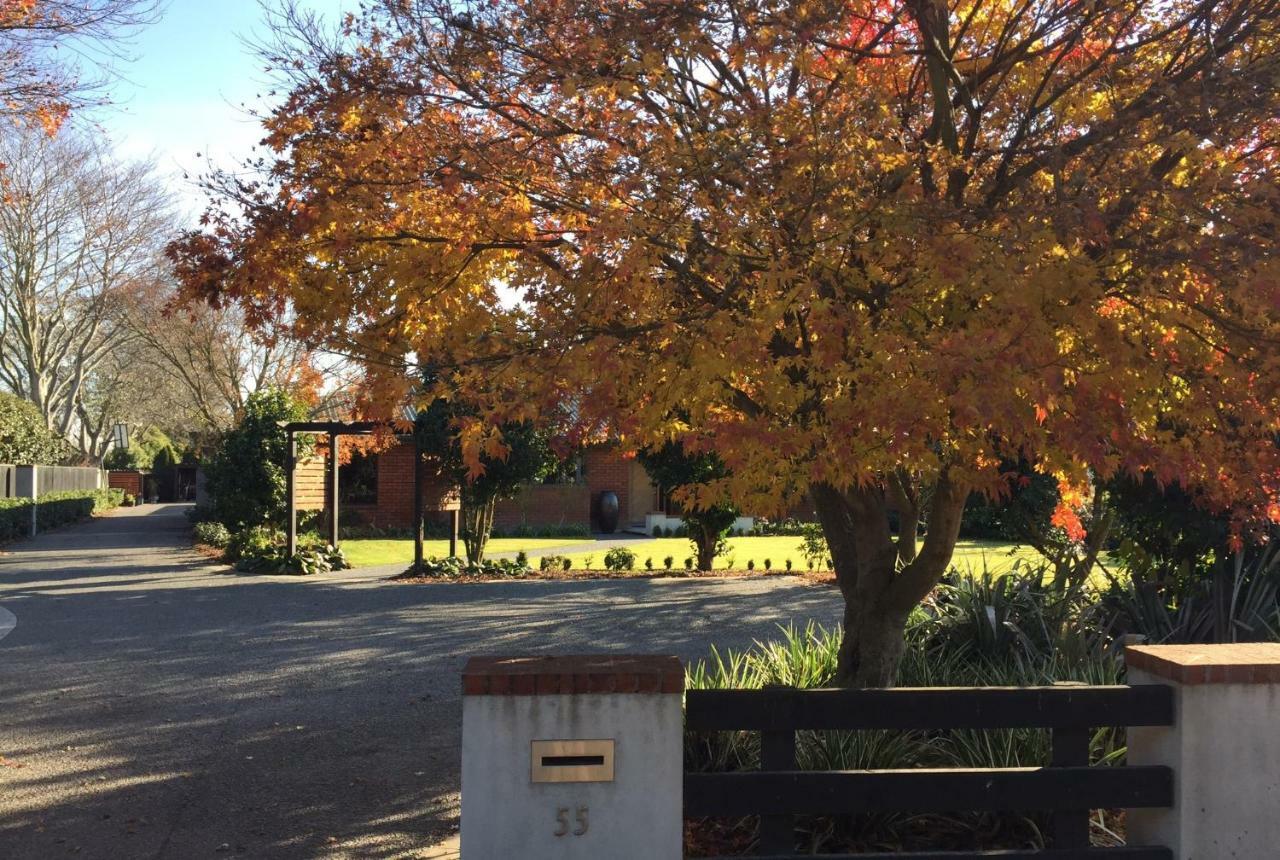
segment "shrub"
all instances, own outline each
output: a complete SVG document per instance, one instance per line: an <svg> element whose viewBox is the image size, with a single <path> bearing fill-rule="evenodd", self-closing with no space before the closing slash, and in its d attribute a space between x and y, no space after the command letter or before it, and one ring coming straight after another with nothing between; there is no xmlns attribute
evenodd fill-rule
<svg viewBox="0 0 1280 860"><path fill-rule="evenodd" d="M283 530L267 525L259 525L242 529L232 534L225 549L228 560L235 561L243 557L263 556L286 541Z"/></svg>
<svg viewBox="0 0 1280 860"><path fill-rule="evenodd" d="M607 552L604 558L605 567L611 571L629 571L635 568L636 554L626 547L619 546L611 549Z"/></svg>
<svg viewBox="0 0 1280 860"><path fill-rule="evenodd" d="M193 527L194 539L198 543L224 550L230 542L231 538L230 532L223 524L216 522L199 522Z"/></svg>
<svg viewBox="0 0 1280 860"><path fill-rule="evenodd" d="M666 555L663 560L663 566L665 570L671 570L674 563L674 558L670 555Z"/></svg>
<svg viewBox="0 0 1280 860"><path fill-rule="evenodd" d="M527 524L523 524L507 529L495 528L491 530L491 537L556 538L562 537L569 538L579 538L590 537L591 533L588 525L579 523L562 523L558 524L534 527ZM445 535L447 527L437 525L436 530Z"/></svg>
<svg viewBox="0 0 1280 860"><path fill-rule="evenodd" d="M801 534L802 540L798 548L802 556L809 564L811 569L828 556L828 548L821 525L817 523L804 523L801 528Z"/></svg>
<svg viewBox="0 0 1280 860"><path fill-rule="evenodd" d="M220 446L206 466L207 484L219 520L232 529L283 522L286 508L285 489L286 484L287 438L282 422L305 419L306 407L282 389L268 387L249 396L238 425L224 436Z"/></svg>
<svg viewBox="0 0 1280 860"><path fill-rule="evenodd" d="M539 563L539 570L546 571L559 569L563 561L563 557L555 554L541 557Z"/></svg>
<svg viewBox="0 0 1280 860"><path fill-rule="evenodd" d="M1134 575L1112 580L1101 598L1107 626L1115 635L1137 634L1154 643L1173 644L1280 641L1280 551L1275 547L1280 530L1273 528L1267 544L1248 547L1235 555L1210 562L1208 577L1195 575L1182 564L1183 576L1165 567L1164 576L1152 579Z"/></svg>
<svg viewBox="0 0 1280 860"><path fill-rule="evenodd" d="M645 561L645 566L646 570L650 571L654 570L654 563L652 557L647 557Z"/></svg>
<svg viewBox="0 0 1280 860"><path fill-rule="evenodd" d="M515 560L522 567L529 567L529 562L527 553L523 550L517 552Z"/></svg>
<svg viewBox="0 0 1280 860"><path fill-rule="evenodd" d="M793 561L788 557L785 561L785 568L788 572L792 571L793 567Z"/></svg>
<svg viewBox="0 0 1280 860"><path fill-rule="evenodd" d="M775 521L764 518L757 518L748 534L759 536L803 536L805 527L817 523L807 523L791 518Z"/></svg>
<svg viewBox="0 0 1280 860"><path fill-rule="evenodd" d="M684 561L684 567L686 571L692 571L695 566L695 559L692 557L687 557Z"/></svg>
<svg viewBox="0 0 1280 860"><path fill-rule="evenodd" d="M572 566L572 560L568 557L564 557L562 563L562 569L567 572L571 570Z"/></svg>
<svg viewBox="0 0 1280 860"><path fill-rule="evenodd" d="M45 494L34 503L37 528L43 531L85 519L100 511L116 507L123 503L125 493L120 488L68 491ZM0 542L28 535L30 531L33 502L29 499L0 499Z"/></svg>
<svg viewBox="0 0 1280 860"><path fill-rule="evenodd" d="M583 559L583 570L590 570L594 562L594 554L586 554Z"/></svg>
<svg viewBox="0 0 1280 860"><path fill-rule="evenodd" d="M672 537L674 534L674 530L670 527L665 527L662 532L662 537Z"/></svg>
<svg viewBox="0 0 1280 860"><path fill-rule="evenodd" d="M652 530L652 537L659 538L663 536L663 528L661 525L655 524Z"/></svg>
<svg viewBox="0 0 1280 860"><path fill-rule="evenodd" d="M350 568L349 564L341 550L328 546L301 547L290 557L282 547L273 545L265 549L255 549L250 553L242 555L236 566L237 570L268 575L312 575Z"/></svg>
<svg viewBox="0 0 1280 860"><path fill-rule="evenodd" d="M771 559L766 558L763 562L764 569L767 571L770 571L772 566Z"/></svg>
<svg viewBox="0 0 1280 860"><path fill-rule="evenodd" d="M750 571L754 571L755 565L754 559L750 559L747 563L747 569Z"/></svg>
<svg viewBox="0 0 1280 860"><path fill-rule="evenodd" d="M469 563L463 558L456 557L436 558L432 557L423 561L422 565L416 568L412 565L405 571L405 575L445 579L455 579L466 576L520 578L530 574L530 568L510 559L487 559L477 564Z"/></svg>

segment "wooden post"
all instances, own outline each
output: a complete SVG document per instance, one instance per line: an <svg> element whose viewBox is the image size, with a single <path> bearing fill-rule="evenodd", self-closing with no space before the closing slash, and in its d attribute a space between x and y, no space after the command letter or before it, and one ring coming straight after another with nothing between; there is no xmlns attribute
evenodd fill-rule
<svg viewBox="0 0 1280 860"><path fill-rule="evenodd" d="M790 854L795 851L794 820L790 814L771 815L763 813L760 817L758 854ZM761 736L761 771L790 771L796 769L796 744L794 731L762 731Z"/></svg>
<svg viewBox="0 0 1280 860"><path fill-rule="evenodd" d="M329 456L327 462L327 484L330 495L329 502L330 515L329 520L329 544L336 549L339 545L339 519L340 513L339 490L339 473L338 464L340 435L335 429L331 429L329 435Z"/></svg>
<svg viewBox="0 0 1280 860"><path fill-rule="evenodd" d="M423 490L423 475L424 469L422 453L416 432L414 438L414 558L415 572L420 571L424 558L424 513Z"/></svg>
<svg viewBox="0 0 1280 860"><path fill-rule="evenodd" d="M286 529L286 547L287 553L291 558L297 551L297 526L295 496L296 443L293 430L286 430L287 438L286 473L287 518Z"/></svg>
<svg viewBox="0 0 1280 860"><path fill-rule="evenodd" d="M457 549L460 527L460 508L454 508L451 512L451 525L449 551L450 557L457 557L458 553Z"/></svg>
<svg viewBox="0 0 1280 860"><path fill-rule="evenodd" d="M1089 751L1091 732L1088 728L1053 728L1051 735L1051 767L1084 767L1089 765ZM1090 810L1086 808L1077 810L1060 810L1053 813L1052 826L1053 838L1052 845L1054 849L1083 850L1090 847Z"/></svg>
<svg viewBox="0 0 1280 860"><path fill-rule="evenodd" d="M762 771L793 771L797 768L796 749L796 735L793 729L767 730L761 732L760 767ZM794 817L788 814L773 815L761 814L760 819L757 853L764 855L775 854L779 855L792 854L795 850Z"/></svg>

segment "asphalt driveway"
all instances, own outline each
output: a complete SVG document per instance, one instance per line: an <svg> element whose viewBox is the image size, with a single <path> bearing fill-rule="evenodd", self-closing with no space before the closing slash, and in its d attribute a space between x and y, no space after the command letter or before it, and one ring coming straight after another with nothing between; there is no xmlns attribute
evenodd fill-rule
<svg viewBox="0 0 1280 860"><path fill-rule="evenodd" d="M838 617L835 592L783 578L723 580L629 580L437 585L394 585L358 572L307 580L234 575L190 552L182 506L146 506L10 547L0 558L0 858L387 858L413 857L457 826L461 665L472 654L621 651L704 656L711 644L742 646L789 620L831 623Z"/></svg>

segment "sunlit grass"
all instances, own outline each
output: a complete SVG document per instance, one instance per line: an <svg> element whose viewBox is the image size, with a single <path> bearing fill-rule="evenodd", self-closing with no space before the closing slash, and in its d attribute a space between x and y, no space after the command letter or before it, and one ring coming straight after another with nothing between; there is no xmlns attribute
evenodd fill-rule
<svg viewBox="0 0 1280 860"><path fill-rule="evenodd" d="M715 569L745 570L752 562L756 571L770 570L776 572L785 571L788 559L797 573L809 569L801 548L801 540L798 536L730 537L728 552L716 559ZM573 571L602 570L608 545L589 538L495 538L488 541L487 554L525 551L536 570L543 555L552 553L570 558ZM1024 566L1042 561L1034 549L1006 542L986 540L962 540L957 545L952 564L961 571L979 573L985 570L997 575L1009 571L1019 559ZM413 541L408 539L352 539L342 541L342 549L354 567L410 563L413 557ZM683 571L686 559L696 556L692 542L686 538L638 538L626 544L636 555L635 571L646 571L646 560L652 561L654 571L663 571L666 556L672 557L672 571ZM448 540L432 539L424 543L424 555L442 557L448 554ZM815 569L824 569L824 560Z"/></svg>

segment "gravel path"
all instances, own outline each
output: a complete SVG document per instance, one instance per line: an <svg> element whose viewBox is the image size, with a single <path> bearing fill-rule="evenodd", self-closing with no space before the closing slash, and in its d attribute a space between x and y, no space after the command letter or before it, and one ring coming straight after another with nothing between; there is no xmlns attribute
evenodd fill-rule
<svg viewBox="0 0 1280 860"><path fill-rule="evenodd" d="M835 592L784 578L721 580L632 580L433 585L390 584L358 571L309 580L231 574L191 553L181 506L145 506L11 547L0 559L0 606L17 621L0 642L0 857L7 858L354 858L413 858L456 826L460 706L458 672L470 654L625 651L704 656L711 644L742 646L788 620L836 620Z"/></svg>

